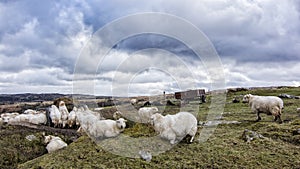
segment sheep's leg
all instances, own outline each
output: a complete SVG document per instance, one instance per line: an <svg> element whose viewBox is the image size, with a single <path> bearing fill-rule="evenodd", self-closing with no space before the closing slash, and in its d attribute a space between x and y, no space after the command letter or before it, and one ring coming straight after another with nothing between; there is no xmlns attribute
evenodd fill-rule
<svg viewBox="0 0 300 169"><path fill-rule="evenodd" d="M194 137L193 135L190 141L190 143L192 143L194 139L195 135Z"/></svg>
<svg viewBox="0 0 300 169"><path fill-rule="evenodd" d="M257 118L256 122L260 121L261 120L260 113L261 112L257 111L256 110Z"/></svg>
<svg viewBox="0 0 300 169"><path fill-rule="evenodd" d="M282 123L281 116L279 115L277 116L279 120L278 122L281 124Z"/></svg>

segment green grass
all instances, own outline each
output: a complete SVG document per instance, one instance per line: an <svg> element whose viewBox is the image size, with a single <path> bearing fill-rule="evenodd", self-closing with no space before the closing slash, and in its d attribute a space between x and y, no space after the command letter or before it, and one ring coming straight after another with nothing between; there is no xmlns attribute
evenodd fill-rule
<svg viewBox="0 0 300 169"><path fill-rule="evenodd" d="M129 158L113 154L98 145L85 135L81 137L66 148L51 154L46 154L35 159L27 161L15 161L19 164L19 168L118 168L299 168L300 164L300 135L294 135L293 132L300 128L300 116L296 112L296 108L300 106L300 100L292 99L284 99L285 106L282 117L284 124L279 124L273 121L273 117L262 114L262 121L255 123L256 115L252 113L247 104L231 102L234 97L248 93L262 95L272 95L276 96L282 93L294 95L300 95L300 88L283 88L275 90L259 90L227 93L227 98L222 120L237 121L242 122L239 124L223 124L218 126L211 137L205 142L201 143L197 142L203 127L199 127L195 143L189 144L185 140L175 146L171 149L165 152L153 157L151 162L147 162L139 158ZM124 131L125 136L133 138L143 138L152 137L156 135L152 127L145 124L134 124ZM268 138L253 141L248 143L242 139L242 135L245 129L252 130ZM143 143L129 141L125 139L124 141L114 145L114 149L122 149L124 145L128 144L127 149L134 150ZM205 121L210 106L210 102L199 105L198 120ZM179 111L181 107L176 106L158 107L163 114L173 114ZM108 140L104 143L109 144L115 140ZM162 143L158 143L156 147L164 145ZM194 107L186 107L185 111Z"/></svg>

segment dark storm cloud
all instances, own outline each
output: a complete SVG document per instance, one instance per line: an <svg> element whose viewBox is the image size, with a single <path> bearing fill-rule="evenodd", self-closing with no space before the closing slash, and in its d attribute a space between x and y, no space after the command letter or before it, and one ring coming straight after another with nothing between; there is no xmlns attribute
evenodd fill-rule
<svg viewBox="0 0 300 169"><path fill-rule="evenodd" d="M265 0L212 0L164 1L158 0L148 1L122 0L106 1L102 0L78 1L26 0L16 0L12 1L0 1L0 72L5 75L0 78L0 86L12 86L8 88L0 87L0 91L13 91L19 84L28 84L26 91L30 91L30 85L51 85L44 90L53 90L52 86L67 90L66 84L70 84L77 59L82 49L92 35L100 28L114 20L127 15L144 12L163 12L184 18L203 31L212 42L220 56L226 68L227 81L228 86L237 86L281 84L299 84L299 75L297 68L300 58L300 2L296 0L275 1ZM157 48L166 50L181 57L191 63L195 61L194 68L197 73L197 63L194 58L193 52L184 44L169 37L151 34L146 34L127 38L115 45L116 57L122 59L139 50L149 48ZM113 59L107 59L105 67L106 74L96 78L105 85L103 91L110 87L106 82L112 81L113 76L108 73L113 72L118 63ZM123 70L119 73L134 72L136 63L131 62L126 65L129 71ZM144 25L130 25L115 31L116 35L120 31L137 27ZM159 59L151 59L151 55L142 57L154 64L159 64ZM95 60L90 60L86 62L86 68L93 64L97 64ZM150 79L140 78L138 83L147 83ZM81 76L81 80L94 78L88 74L85 79ZM40 72L40 76L34 74L32 70ZM202 86L209 86L207 82L203 83L199 82ZM253 71L258 67L264 71ZM39 87L33 87L32 91L37 91ZM138 92L143 93L142 87Z"/></svg>

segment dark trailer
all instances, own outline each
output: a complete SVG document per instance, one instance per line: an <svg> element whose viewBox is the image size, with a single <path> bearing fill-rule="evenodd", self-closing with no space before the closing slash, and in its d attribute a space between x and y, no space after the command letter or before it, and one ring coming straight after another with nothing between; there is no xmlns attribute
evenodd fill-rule
<svg viewBox="0 0 300 169"><path fill-rule="evenodd" d="M206 102L205 97L205 90L203 89L199 89L195 90L191 90L179 92L175 92L175 98L178 99L185 101L189 101L198 99L201 100L202 103L205 103Z"/></svg>

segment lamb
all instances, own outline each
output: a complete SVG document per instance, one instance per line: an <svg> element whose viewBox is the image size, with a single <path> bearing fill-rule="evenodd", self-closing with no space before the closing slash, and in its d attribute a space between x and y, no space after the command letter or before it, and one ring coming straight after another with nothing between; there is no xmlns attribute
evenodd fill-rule
<svg viewBox="0 0 300 169"><path fill-rule="evenodd" d="M52 105L50 109L50 116L51 120L54 125L54 127L58 127L59 125L59 124L63 123L61 121L61 113L58 108L54 105Z"/></svg>
<svg viewBox="0 0 300 169"><path fill-rule="evenodd" d="M115 121L113 120L104 120L96 121L93 123L91 123L87 130L85 130L89 136L93 137L97 139L105 138L114 137L118 136L124 130L126 126L126 120L122 118L119 119Z"/></svg>
<svg viewBox="0 0 300 169"><path fill-rule="evenodd" d="M259 121L261 120L260 113L264 113L268 115L273 115L274 117L274 121L279 121L279 123L282 123L281 116L282 111L283 107L283 101L279 97L273 96L260 96L248 94L243 97L243 102L245 103L249 103L249 105L251 108L253 112L257 114L257 120L255 121Z"/></svg>
<svg viewBox="0 0 300 169"><path fill-rule="evenodd" d="M65 147L67 147L67 144L59 137L54 136L50 135L46 136L45 135L45 140L43 141L47 144L46 148L49 154L50 153L54 152Z"/></svg>
<svg viewBox="0 0 300 169"><path fill-rule="evenodd" d="M175 144L182 140L186 135L190 135L192 138L190 139L190 143L192 143L196 134L197 130L197 119L191 113L187 112L180 112L174 115L168 115L164 116L158 113L155 114L151 116L151 123L154 127L155 131L159 133L160 137L169 140L171 144Z"/></svg>
<svg viewBox="0 0 300 169"><path fill-rule="evenodd" d="M64 129L67 123L68 123L68 119L69 113L66 106L64 101L60 101L59 106L59 110L61 113L61 118L62 126Z"/></svg>
<svg viewBox="0 0 300 169"><path fill-rule="evenodd" d="M158 108L156 107L143 107L138 110L138 115L140 119L140 122L143 123L148 123L150 121L150 117L157 112L158 112Z"/></svg>

